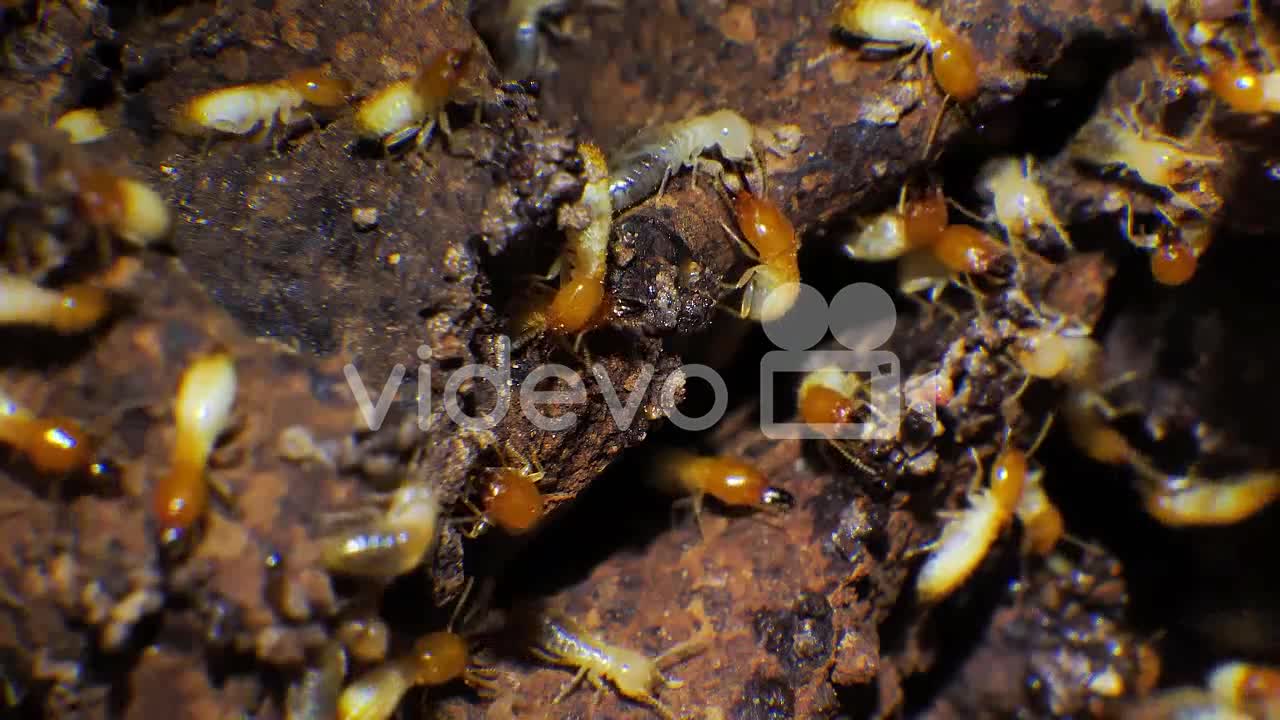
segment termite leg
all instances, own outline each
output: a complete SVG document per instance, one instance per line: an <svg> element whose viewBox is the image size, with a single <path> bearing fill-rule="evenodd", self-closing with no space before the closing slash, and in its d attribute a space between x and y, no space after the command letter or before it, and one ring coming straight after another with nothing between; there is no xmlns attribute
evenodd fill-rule
<svg viewBox="0 0 1280 720"><path fill-rule="evenodd" d="M588 671L587 667L581 667L575 675L561 690L552 700L552 704L558 704L578 687L587 675Z"/></svg>
<svg viewBox="0 0 1280 720"><path fill-rule="evenodd" d="M721 226L732 239L734 239L747 257L754 262L760 263L759 256L755 249L740 236L726 223L721 220ZM741 282L734 287L738 288L742 287L745 283Z"/></svg>

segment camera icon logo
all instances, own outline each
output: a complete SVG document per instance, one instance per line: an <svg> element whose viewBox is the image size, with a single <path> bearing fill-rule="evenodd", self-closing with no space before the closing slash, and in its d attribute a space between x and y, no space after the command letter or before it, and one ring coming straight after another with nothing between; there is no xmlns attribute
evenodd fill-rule
<svg viewBox="0 0 1280 720"><path fill-rule="evenodd" d="M762 324L766 335L780 349L764 354L760 368L761 429L765 436L774 439L892 440L897 437L904 412L903 390L900 360L894 353L878 349L891 339L897 320L896 306L888 293L872 283L857 283L842 288L828 304L818 289L800 283L793 309L781 317ZM871 410L868 421L817 425L780 419L776 385L780 376L794 378L818 370L842 372L860 376L859 397ZM812 350L829 331L845 350Z"/></svg>

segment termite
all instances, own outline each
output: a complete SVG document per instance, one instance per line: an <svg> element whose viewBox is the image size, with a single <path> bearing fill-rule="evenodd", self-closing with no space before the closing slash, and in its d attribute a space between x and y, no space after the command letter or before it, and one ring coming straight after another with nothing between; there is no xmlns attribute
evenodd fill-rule
<svg viewBox="0 0 1280 720"><path fill-rule="evenodd" d="M735 284L734 288L744 288L739 312L741 316L760 322L771 322L785 315L793 306L799 294L800 271L798 261L799 241L794 226L777 205L766 198L758 197L745 188L736 195L733 208L737 224L742 234L742 239L725 224L725 229L739 244L752 260L758 263L746 271Z"/></svg>
<svg viewBox="0 0 1280 720"><path fill-rule="evenodd" d="M237 383L234 363L227 353L216 353L197 358L185 370L180 381L174 409L176 432L169 472L156 481L152 489L152 509L161 542L167 547L184 540L203 518L209 499L209 484L206 478L206 465L217 439L226 429L231 418Z"/></svg>
<svg viewBox="0 0 1280 720"><path fill-rule="evenodd" d="M105 319L111 308L109 296L104 290L88 285L72 285L59 289L50 289L42 287L33 281L18 276L0 275L0 325L24 325L47 328L61 334L74 334L91 330Z"/></svg>
<svg viewBox="0 0 1280 720"><path fill-rule="evenodd" d="M96 109L90 108L79 108L67 112L62 115L54 122L53 127L67 134L73 144L83 144L95 142L103 138L109 133L109 129Z"/></svg>
<svg viewBox="0 0 1280 720"><path fill-rule="evenodd" d="M879 215L865 224L858 234L845 244L844 249L849 256L857 260L875 262L897 259L913 249L930 248L937 242L946 226L948 213L945 200L941 192L932 192L921 198L907 200L905 184L900 194L897 206Z"/></svg>
<svg viewBox="0 0 1280 720"><path fill-rule="evenodd" d="M1240 522L1258 513L1280 496L1280 473L1269 470L1252 471L1221 480L1209 480L1192 476L1161 476L1143 462L1134 462L1135 467L1150 481L1144 489L1144 506L1149 514L1164 525L1174 527L1199 526L1222 526Z"/></svg>
<svg viewBox="0 0 1280 720"><path fill-rule="evenodd" d="M496 672L489 668L481 667L473 663L473 650L467 638L451 629L471 587L469 582L445 630L429 632L416 639L408 653L382 663L359 676L343 690L338 700L337 720L386 720L392 716L406 693L413 687L439 687L460 679L479 694L486 697L496 694Z"/></svg>
<svg viewBox="0 0 1280 720"><path fill-rule="evenodd" d="M841 29L855 36L866 39L869 45L894 49L917 49L927 51L931 57L935 80L946 95L964 103L977 97L980 80L977 69L976 55L969 41L942 22L940 12L929 11L910 0L839 0L834 11L834 23Z"/></svg>
<svg viewBox="0 0 1280 720"><path fill-rule="evenodd" d="M1256 717L1273 718L1280 716L1280 669L1239 661L1229 661L1220 664L1210 673L1207 684L1212 694L1234 709L1251 713Z"/></svg>
<svg viewBox="0 0 1280 720"><path fill-rule="evenodd" d="M1142 127L1133 109L1141 102L1141 97L1123 111L1116 111L1084 128L1071 145L1070 152L1078 160L1104 168L1120 168L1131 172L1144 184L1166 193L1178 204L1187 209L1203 215L1204 210L1178 191L1177 187L1192 180L1202 165L1222 163L1221 157L1190 152L1184 144L1173 138L1152 132ZM1130 207L1130 228L1132 212Z"/></svg>
<svg viewBox="0 0 1280 720"><path fill-rule="evenodd" d="M437 540L440 509L438 490L430 479L408 480L394 492L387 511L373 521L324 538L321 545L322 560L328 569L339 574L385 579L390 579L417 568Z"/></svg>
<svg viewBox="0 0 1280 720"><path fill-rule="evenodd" d="M545 516L547 499L564 499L569 495L544 496L538 486L547 476L538 461L525 458L509 446L503 453L504 466L497 468L490 468L482 492L480 507L475 508L479 521L468 535L476 538L488 525L496 525L508 533L515 535L526 533L538 525Z"/></svg>
<svg viewBox="0 0 1280 720"><path fill-rule="evenodd" d="M428 142L436 125L447 135L451 133L445 109L462 80L463 73L473 53L469 48L444 50L427 63L416 77L397 81L378 90L361 102L355 114L355 121L360 137L380 141L385 150L397 145L416 133L415 146L420 148Z"/></svg>
<svg viewBox="0 0 1280 720"><path fill-rule="evenodd" d="M93 444L88 434L80 423L72 418L60 417L40 417L20 407L0 389L0 442L20 452L37 471L50 475L60 475L87 468L91 463L94 451Z"/></svg>
<svg viewBox="0 0 1280 720"><path fill-rule="evenodd" d="M337 716L339 697L347 670L347 659L341 645L331 641L321 648L312 664L304 669L300 678L288 688L285 704L285 720L330 720Z"/></svg>
<svg viewBox="0 0 1280 720"><path fill-rule="evenodd" d="M585 185L581 199L573 206L584 210L587 217L585 227L575 228L567 223L568 213L561 216L561 224L567 233L565 253L560 262L560 286L545 313L546 328L554 332L570 334L583 332L597 315L605 297L605 275L607 268L608 248L612 227L613 204L609 191L608 167L603 152L593 143L584 143L578 148L584 162Z"/></svg>
<svg viewBox="0 0 1280 720"><path fill-rule="evenodd" d="M943 103L929 131L924 147L926 155L939 128L948 102L953 99L963 104L975 100L980 90L981 79L975 49L969 41L942 21L940 9L932 13L911 0L840 0L834 10L833 23L842 30L865 40L865 46L928 53L935 81L944 94Z"/></svg>
<svg viewBox="0 0 1280 720"><path fill-rule="evenodd" d="M258 128L254 141L259 140L277 127L287 130L297 112L305 105L320 107L334 107L345 103L351 92L351 83L331 75L327 67L313 67L293 71L283 78L272 82L243 84L219 89L195 97L178 108L175 129L185 134L204 135L217 132L235 135L246 135Z"/></svg>
<svg viewBox="0 0 1280 720"><path fill-rule="evenodd" d="M998 454L993 465L988 488L980 487L983 475L982 464L976 452L969 449L977 469L966 495L968 507L958 512L939 514L947 519L939 538L920 549L931 553L921 569L916 582L917 593L922 602L929 604L941 601L963 584L986 556L995 541L1017 512L1027 482L1028 470L1028 453L1013 447L1005 447Z"/></svg>
<svg viewBox="0 0 1280 720"><path fill-rule="evenodd" d="M1105 385L1102 380L1102 347L1097 341L1072 329L1043 327L1020 333L1010 351L1015 361L1029 378L1056 380L1065 384L1067 389L1059 409L1073 443L1095 462L1116 465L1133 461L1137 456L1131 445L1119 431L1107 424L1118 413L1104 397Z"/></svg>
<svg viewBox="0 0 1280 720"><path fill-rule="evenodd" d="M675 689L682 687L684 682L666 677L662 669L700 651L706 644L707 626L695 636L674 646L655 658L650 658L638 651L614 645L590 634L575 622L559 613L545 612L537 619L531 651L537 658L549 663L577 669L576 675L551 702L558 703L570 694L585 678L597 688L593 709L604 692L606 679L624 697L647 705L665 720L675 720L675 715L655 694L659 686Z"/></svg>
<svg viewBox="0 0 1280 720"><path fill-rule="evenodd" d="M701 154L717 148L722 158L732 162L744 162L749 159L760 169L753 146L756 133L752 124L737 112L722 109L706 114L692 117L645 131L614 153L608 188L616 212L625 211L657 192L661 193L669 179L686 166L695 166L695 178L698 165L712 163L699 159Z"/></svg>
<svg viewBox="0 0 1280 720"><path fill-rule="evenodd" d="M337 717L341 720L386 720L392 716L406 693L413 687L439 687L459 679L482 694L494 693L495 687L490 670L474 666L471 661L471 650L466 640L460 635L451 631L435 631L419 637L408 654L383 663L361 675L343 690L339 698Z"/></svg>
<svg viewBox="0 0 1280 720"><path fill-rule="evenodd" d="M977 184L978 191L990 200L995 221L1001 226L1011 239L1019 241L1046 229L1053 229L1067 246L1071 247L1069 236L1058 220L1050 204L1047 191L1036 176L1031 156L1020 159L1011 157L998 158L988 162L981 170Z"/></svg>
<svg viewBox="0 0 1280 720"><path fill-rule="evenodd" d="M762 509L789 509L795 501L788 491L770 485L762 473L751 464L737 458L725 456L701 456L684 450L667 449L660 452L654 462L654 483L666 492L690 497L695 515L700 524L704 498L709 495L727 506Z"/></svg>
<svg viewBox="0 0 1280 720"><path fill-rule="evenodd" d="M96 170L79 174L75 177L78 205L86 220L93 225L109 230L123 240L136 246L143 247L166 236L171 226L171 217L168 207L158 193L139 181Z"/></svg>

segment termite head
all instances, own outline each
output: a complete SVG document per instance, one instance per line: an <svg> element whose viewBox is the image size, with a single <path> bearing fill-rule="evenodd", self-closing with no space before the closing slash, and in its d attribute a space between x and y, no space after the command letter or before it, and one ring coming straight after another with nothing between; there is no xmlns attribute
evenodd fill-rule
<svg viewBox="0 0 1280 720"><path fill-rule="evenodd" d="M792 262L799 245L794 226L778 206L768 199L759 197L744 189L735 197L734 208L737 223L746 241L758 252L762 263L772 265L788 260Z"/></svg>
<svg viewBox="0 0 1280 720"><path fill-rule="evenodd" d="M1028 471L1028 461L1025 453L1018 449L1010 447L1002 451L997 457L991 471L991 493L1003 513L1011 515L1016 509L1023 494Z"/></svg>
<svg viewBox="0 0 1280 720"><path fill-rule="evenodd" d="M321 107L333 107L343 104L352 91L351 83L342 79L333 77L327 67L303 68L291 73L286 77L286 83L303 97L306 102Z"/></svg>
<svg viewBox="0 0 1280 720"><path fill-rule="evenodd" d="M342 622L337 629L336 637L354 658L363 663L373 663L382 661L386 656L389 644L390 629L382 619L375 616L350 618Z"/></svg>
<svg viewBox="0 0 1280 720"><path fill-rule="evenodd" d="M38 419L32 422L31 432L36 441L29 445L26 453L29 460L36 469L49 474L62 474L88 467L93 454L94 448L87 434L79 423L72 418L51 417Z"/></svg>
<svg viewBox="0 0 1280 720"><path fill-rule="evenodd" d="M503 468L494 472L493 476L485 487L482 502L485 518L512 534L519 534L529 531L545 516L545 499L536 484L542 473L529 473L514 469Z"/></svg>
<svg viewBox="0 0 1280 720"><path fill-rule="evenodd" d="M412 652L415 683L420 685L435 686L442 685L462 676L467 668L470 653L466 640L459 634L449 631L439 631L426 634L415 641Z"/></svg>
<svg viewBox="0 0 1280 720"><path fill-rule="evenodd" d="M82 332L95 326L107 315L111 308L110 296L102 289L88 285L72 285L60 290L61 297L50 319L51 326L60 333L73 333ZM4 302L0 299L0 309Z"/></svg>
<svg viewBox="0 0 1280 720"><path fill-rule="evenodd" d="M605 293L603 279L594 277L580 277L567 280L560 288L549 306L545 309L545 328L553 332L564 333L575 333L591 329L592 324L604 303Z"/></svg>
<svg viewBox="0 0 1280 720"><path fill-rule="evenodd" d="M935 79L944 93L960 102L968 102L976 98L980 89L980 80L975 51L968 39L937 21L931 35L931 60Z"/></svg>
<svg viewBox="0 0 1280 720"><path fill-rule="evenodd" d="M815 426L850 423L857 408L854 397L861 383L856 375L833 366L819 368L807 374L801 384L799 391L799 413L802 420L808 425Z"/></svg>
<svg viewBox="0 0 1280 720"><path fill-rule="evenodd" d="M464 72L469 63L474 52L471 48L455 48L442 51L424 68L416 83L418 92L426 98L440 99L449 97L460 83Z"/></svg>
<svg viewBox="0 0 1280 720"><path fill-rule="evenodd" d="M1168 242L1164 243L1153 251L1150 260L1152 277L1160 284L1168 286L1178 286L1186 283L1194 276L1198 263L1198 259L1192 247L1178 237Z"/></svg>
<svg viewBox="0 0 1280 720"><path fill-rule="evenodd" d="M945 196L939 187L924 196L906 202L903 208L904 227L907 241L911 247L929 247L936 243L947 226L948 212Z"/></svg>
<svg viewBox="0 0 1280 720"><path fill-rule="evenodd" d="M1006 248L987 233L967 225L949 225L941 234L934 248L934 256L953 273L981 274L987 272L996 260L1007 254Z"/></svg>

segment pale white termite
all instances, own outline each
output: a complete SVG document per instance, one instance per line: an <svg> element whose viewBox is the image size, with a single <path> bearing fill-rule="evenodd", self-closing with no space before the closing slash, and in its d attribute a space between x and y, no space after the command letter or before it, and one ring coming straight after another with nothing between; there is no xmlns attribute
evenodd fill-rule
<svg viewBox="0 0 1280 720"><path fill-rule="evenodd" d="M407 572L418 566L434 544L438 534L439 493L430 480L408 481L396 490L384 515L372 522L325 538L321 545L322 558L326 567L335 572L348 575L389 579Z"/></svg>
<svg viewBox="0 0 1280 720"><path fill-rule="evenodd" d="M1011 157L997 158L990 161L981 170L977 184L978 191L990 200L995 220L1013 240L1022 240L1047 228L1053 229L1070 248L1070 239L1058 220L1050 204L1047 191L1036 176L1031 156L1020 159Z"/></svg>
<svg viewBox="0 0 1280 720"><path fill-rule="evenodd" d="M585 678L600 692L604 691L606 680L612 684L623 697L648 705L665 720L675 720L675 714L654 695L660 684L669 688L681 688L684 682L667 678L660 669L699 651L706 643L707 625L698 635L675 646L653 659L638 651L614 645L590 634L573 621L561 614L548 612L540 616L535 629L531 653L547 662L577 669L577 673L552 702L559 703Z"/></svg>
<svg viewBox="0 0 1280 720"><path fill-rule="evenodd" d="M724 159L733 162L743 162L750 159L759 167L753 147L755 132L752 124L736 111L722 109L713 112L688 118L644 131L613 154L609 187L615 212L624 211L664 188L668 179L685 167L700 164L699 155L717 148Z"/></svg>

